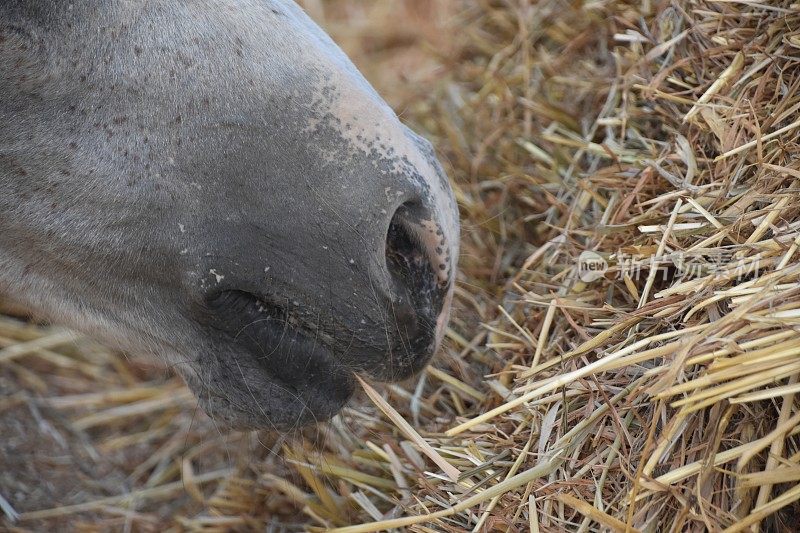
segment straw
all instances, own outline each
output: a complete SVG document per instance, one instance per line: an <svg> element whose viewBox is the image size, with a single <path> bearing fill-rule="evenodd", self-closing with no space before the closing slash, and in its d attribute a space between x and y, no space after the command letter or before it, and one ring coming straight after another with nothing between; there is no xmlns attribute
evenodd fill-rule
<svg viewBox="0 0 800 533"><path fill-rule="evenodd" d="M796 154L800 107L800 70L798 63L800 12L792 1L675 0L671 2L441 1L304 1L412 128L432 140L449 177L461 212L461 249L452 318L442 347L429 368L404 384L361 384L367 394L329 422L288 435L227 431L198 410L183 384L161 365L145 364L55 328L0 316L0 407L0 433L24 423L26 439L17 448L37 475L34 483L12 460L0 484L6 514L20 513L24 528L62 530L78 518L91 529L222 531L227 528L363 532L405 528L415 531L792 531L800 505L800 362L800 166ZM64 501L41 495L39 478L47 479ZM58 464L31 452L46 445L58 450ZM599 275L586 277L586 266L598 267Z"/></svg>

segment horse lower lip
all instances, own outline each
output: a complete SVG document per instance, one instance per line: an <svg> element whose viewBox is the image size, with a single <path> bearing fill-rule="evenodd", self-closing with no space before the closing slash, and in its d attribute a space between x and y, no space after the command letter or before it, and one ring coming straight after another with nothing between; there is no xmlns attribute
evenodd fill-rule
<svg viewBox="0 0 800 533"><path fill-rule="evenodd" d="M254 357L259 367L263 369L267 375L295 394L304 405L304 410L309 421L326 419L336 414L352 395L354 388L353 372L339 363L328 346L320 342L305 329L287 323L282 325L272 321L256 325L252 335L248 334L246 340L241 341L243 333L240 337L240 343L250 357Z"/></svg>

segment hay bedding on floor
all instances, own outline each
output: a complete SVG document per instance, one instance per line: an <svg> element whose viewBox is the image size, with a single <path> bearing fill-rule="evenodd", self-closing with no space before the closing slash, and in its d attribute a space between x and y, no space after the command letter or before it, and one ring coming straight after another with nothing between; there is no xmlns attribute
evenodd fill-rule
<svg viewBox="0 0 800 533"><path fill-rule="evenodd" d="M447 20L457 45L452 54L427 53L445 71L417 84L419 93L394 93L406 119L436 138L457 188L464 228L457 310L444 351L417 383L381 387L337 419L304 438L218 432L205 416L190 414L194 403L177 380L56 331L2 319L0 420L20 424L88 459L74 476L89 479L107 467L120 481L83 483L80 490L51 495L51 510L33 511L46 497L26 502L23 478L0 477L0 506L19 506L21 529L50 524L183 530L318 529L346 526L353 532L407 527L419 531L579 531L796 530L799 511L800 356L800 194L796 136L800 130L800 6L788 1L687 0L667 2L508 1L451 3L458 14ZM28 455L45 478L63 452ZM386 400L412 426L408 429L376 394ZM3 462L14 461L5 442Z"/></svg>

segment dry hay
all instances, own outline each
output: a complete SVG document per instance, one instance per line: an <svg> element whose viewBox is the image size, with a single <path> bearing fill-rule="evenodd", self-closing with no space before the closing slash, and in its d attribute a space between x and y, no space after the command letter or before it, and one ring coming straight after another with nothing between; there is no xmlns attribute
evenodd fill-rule
<svg viewBox="0 0 800 533"><path fill-rule="evenodd" d="M354 407L310 437L265 442L266 435L216 433L207 418L185 414L192 401L174 380L93 348L68 342L64 332L35 329L7 320L0 323L1 368L25 387L0 401L0 412L21 406L58 412L67 432L96 453L140 445L148 454L125 470L123 493L83 501L82 506L23 514L19 527L34 527L36 518L64 519L81 510L85 523L201 531L262 529L284 523L311 530L345 526L351 532L407 527L417 531L580 531L795 530L800 496L800 411L794 397L800 390L799 165L795 160L799 105L800 7L788 1L686 0L661 2L465 1L449 24L458 37L457 54L434 56L449 72L414 98L404 95L406 117L438 140L456 183L464 220L462 267L456 314L444 352L415 385L366 388L377 407ZM88 376L111 394L53 395L53 391L84 387ZM593 280L580 264L608 265L601 278ZM60 368L60 382L54 385L34 370Z"/></svg>

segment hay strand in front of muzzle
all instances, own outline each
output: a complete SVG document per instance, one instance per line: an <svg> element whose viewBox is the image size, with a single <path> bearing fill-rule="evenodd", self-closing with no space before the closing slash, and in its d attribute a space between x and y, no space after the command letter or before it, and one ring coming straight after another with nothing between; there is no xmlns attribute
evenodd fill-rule
<svg viewBox="0 0 800 533"><path fill-rule="evenodd" d="M459 478L459 470L446 461L402 416L387 402L383 398L375 389L360 377L361 376L355 375L367 395L370 399L395 425L407 438L415 443L419 447L421 452L428 456L453 482L457 482Z"/></svg>

